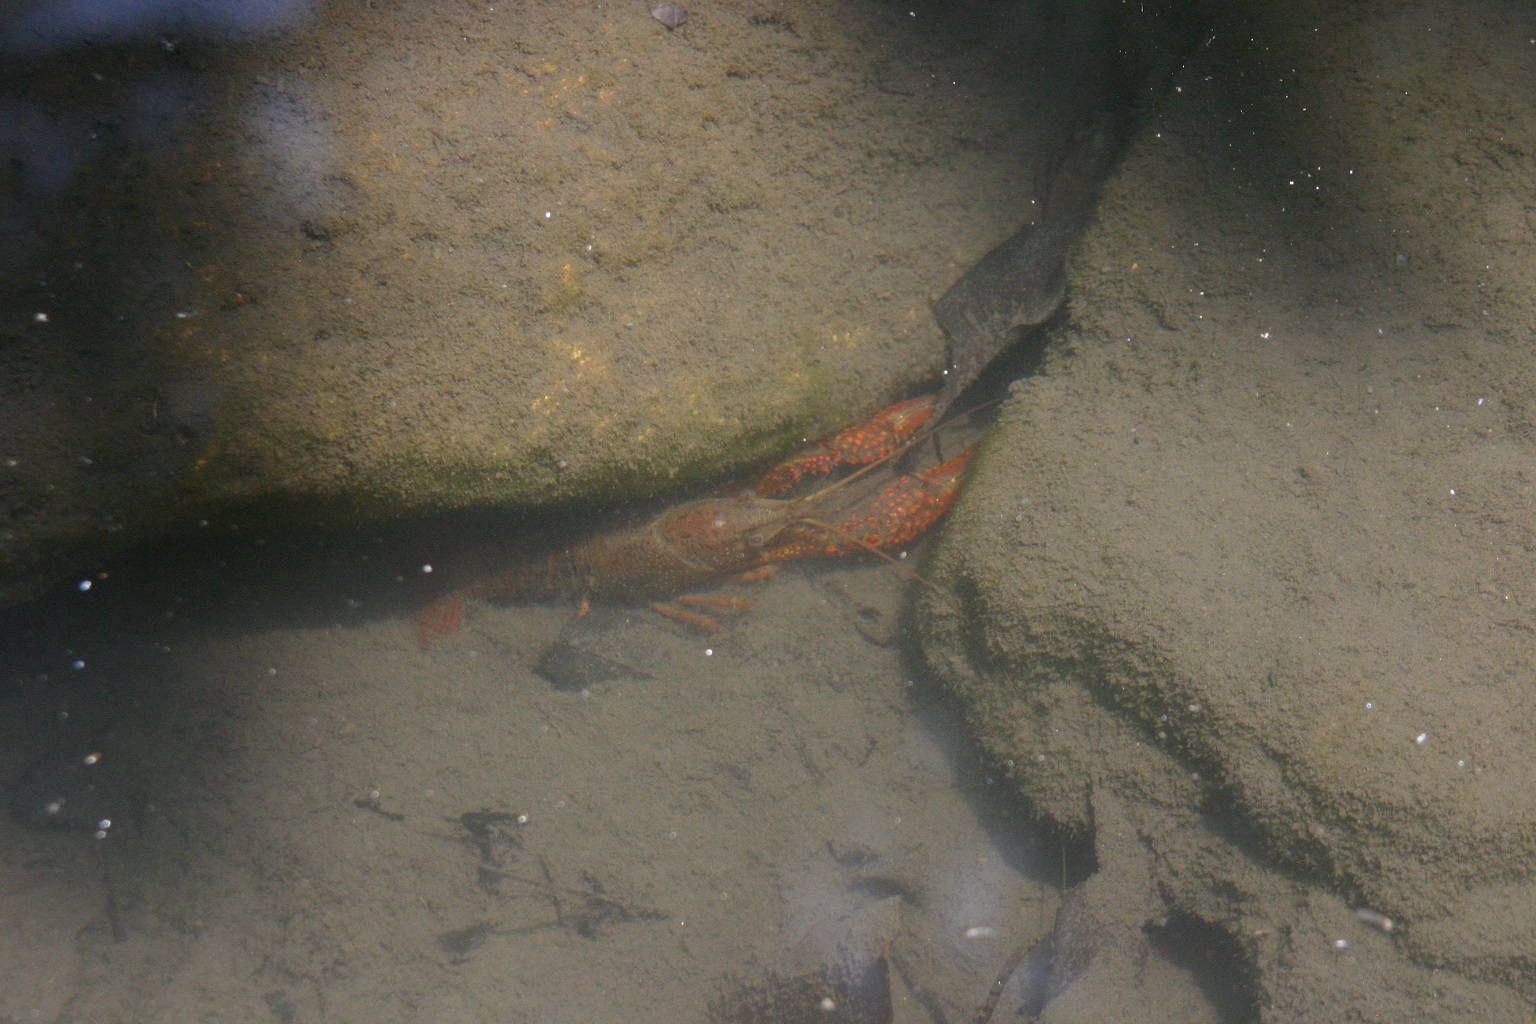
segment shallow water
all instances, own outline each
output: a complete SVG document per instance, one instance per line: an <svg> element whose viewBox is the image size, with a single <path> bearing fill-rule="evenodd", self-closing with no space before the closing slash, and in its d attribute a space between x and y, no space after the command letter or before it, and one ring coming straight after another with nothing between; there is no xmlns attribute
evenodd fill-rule
<svg viewBox="0 0 1536 1024"><path fill-rule="evenodd" d="M1246 805L1187 770L1213 702L1179 701L1195 725L1136 725L1134 686L1086 702L1103 734L1031 737L1079 707L1060 693L1007 705L1010 677L966 706L924 669L912 617L933 539L889 565L871 557L791 565L769 580L719 589L754 606L710 637L635 604L470 603L463 629L422 646L414 617L428 603L507 563L703 495L895 396L942 385L943 341L931 307L969 267L1036 215L1043 184L1105 93L1114 20L1080 4L690 3L686 18L634 4L38 6L2 26L0 250L0 540L16 602L0 619L0 1021L667 1021L924 1024L1024 1020L1289 1021L1341 1007L1389 1008L1401 1019L1530 1019L1524 878L1462 916L1404 887L1405 928L1332 876L1276 854ZM1190 603L1196 685L1270 652L1274 620L1257 600L1296 592L1346 611L1273 657L1309 672L1306 705L1410 679L1439 724L1495 707L1466 741L1515 736L1504 772L1459 750L1431 780L1371 779L1387 797L1345 823L1462 784L1502 811L1521 788L1524 582L1530 253L1520 103L1530 18L1495 4L1468 7L1450 34L1424 9L1370 12L1369 53L1351 45L1352 15L1296 5L1249 29L1240 14L1204 36L1110 204L1061 313L981 384L1000 400L1048 344L1057 379L1009 400L1059 433L988 452L1007 487L974 496L963 568L987 586L952 675L1043 657L1007 601L1042 593L1055 557L1082 556L1060 606L1113 607L1133 583L1150 596L1110 625L1129 634ZM1085 760L1057 820L1135 821L1133 799L1188 828L1068 832L1033 817L1063 791L983 754L1035 744ZM1287 44L1323 68L1359 59L1357 80L1328 99L1372 130L1316 124L1304 77L1259 81ZM1364 550L1339 523L1405 556L1393 603L1314 552ZM1283 579L1242 524L1289 501L1336 512L1333 525L1287 516ZM1474 626L1459 640L1403 627L1434 601ZM1183 545L1220 570L1171 579L1151 549ZM1454 440L1477 448L1458 479L1422 485ZM1299 160L1343 136L1373 158L1346 166ZM1363 763L1357 729L1304 741ZM1406 742L1441 757L1439 730L1414 726ZM1301 24L1330 29L1319 50L1286 34ZM1278 481L1263 510L1228 498ZM1108 967L1074 992L1078 954ZM1328 653L1367 651L1358 680ZM1486 555L1476 586L1446 582ZM1237 526L1213 556L1214 523Z"/></svg>
<svg viewBox="0 0 1536 1024"><path fill-rule="evenodd" d="M650 612L605 607L574 623L569 608L472 606L465 632L418 651L412 621L345 569L377 555L366 542L274 536L118 564L86 595L68 586L9 627L29 640L6 664L5 747L17 811L59 799L84 804L70 772L89 755L105 782L88 810L49 830L14 814L1 825L10 888L7 1011L17 1020L95 1015L112 1019L246 1019L366 1016L370 1019L699 1019L736 984L829 963L860 909L901 896L907 921L891 953L901 1020L972 1012L1007 953L1037 940L1053 914L1061 848L1025 829L937 693L911 675L898 643L903 575L882 563L795 569L749 590L756 609L719 638L703 639ZM648 679L619 679L564 693L533 672L542 650L563 636L644 665ZM123 941L114 941L97 851L108 851ZM111 817L108 836L93 838L97 817Z"/></svg>

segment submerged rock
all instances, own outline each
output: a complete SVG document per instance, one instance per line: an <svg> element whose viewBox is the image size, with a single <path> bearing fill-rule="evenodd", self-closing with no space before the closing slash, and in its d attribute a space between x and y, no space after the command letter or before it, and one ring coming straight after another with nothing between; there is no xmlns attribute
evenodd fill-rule
<svg viewBox="0 0 1536 1024"><path fill-rule="evenodd" d="M1259 1017L1276 1021L1382 1017L1462 1022L1526 1019L1536 987L1536 747L1528 730L1536 665L1529 639L1536 552L1528 527L1531 356L1527 326L1536 316L1530 233L1504 231L1502 215L1531 191L1536 165L1477 158L1492 138L1533 153L1530 99L1500 80L1518 48L1468 15L1434 31L1384 10L1346 20L1304 3L1242 32L1226 32L1182 78L1165 114L1136 143L1073 267L1073 318L1038 377L1016 389L949 525L933 574L945 594L920 593L922 644L932 668L961 696L980 739L1043 816L1084 833L1101 827L1095 808L1112 797L1150 858L1144 892L1105 933L1126 935L1160 915L1187 915L1220 927L1252 966ZM1396 99L1405 85L1443 90L1443 104L1407 107ZM1445 74L1450 53L1478 55L1476 75ZM1388 54L1430 51L1409 66Z"/></svg>
<svg viewBox="0 0 1536 1024"><path fill-rule="evenodd" d="M263 41L220 42L203 35L50 53L14 73L30 90L5 123L39 145L17 154L16 190L4 200L18 241L0 257L0 436L0 604L15 603L96 554L235 510L261 522L369 522L469 505L541 507L703 486L822 436L937 375L944 357L931 299L1026 214L1031 115L1057 101L1038 90L1021 106L1017 53L990 48L960 23L940 34L874 15L807 11L791 20L730 11L709 18L707 46L680 47L639 6L620 10L547 3L473 15L474 27L413 8L317 9L316 18ZM891 101L865 85L885 52L901 52L971 86Z"/></svg>

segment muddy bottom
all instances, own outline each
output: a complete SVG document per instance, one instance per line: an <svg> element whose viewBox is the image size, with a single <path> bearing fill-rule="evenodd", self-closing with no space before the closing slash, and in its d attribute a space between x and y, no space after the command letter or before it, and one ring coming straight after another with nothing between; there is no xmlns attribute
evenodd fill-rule
<svg viewBox="0 0 1536 1024"><path fill-rule="evenodd" d="M904 669L899 624L907 578L890 565L855 563L793 568L741 592L756 608L710 639L636 608L602 607L575 623L568 607L471 605L463 633L419 650L408 609L364 616L383 601L340 583L262 584L217 565L187 588L141 588L127 607L113 607L103 592L131 584L115 575L13 627L32 641L5 666L3 767L16 811L0 823L7 892L0 912L0 1020L235 1021L706 1020L763 980L829 969L859 915L896 898L900 923L888 952L895 1021L970 1020L1006 957L1050 928L1062 850L1027 832L990 776L968 753L938 696ZM553 644L632 670L607 676L544 678ZM68 809L52 821L35 819L55 789Z"/></svg>

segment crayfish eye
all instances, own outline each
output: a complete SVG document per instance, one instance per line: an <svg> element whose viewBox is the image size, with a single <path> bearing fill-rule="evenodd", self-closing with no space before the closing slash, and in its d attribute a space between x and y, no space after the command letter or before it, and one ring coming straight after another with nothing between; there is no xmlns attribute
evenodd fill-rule
<svg viewBox="0 0 1536 1024"><path fill-rule="evenodd" d="M756 548L761 547L766 543L766 538L764 534L759 532L751 534L746 537L746 542L748 546Z"/></svg>

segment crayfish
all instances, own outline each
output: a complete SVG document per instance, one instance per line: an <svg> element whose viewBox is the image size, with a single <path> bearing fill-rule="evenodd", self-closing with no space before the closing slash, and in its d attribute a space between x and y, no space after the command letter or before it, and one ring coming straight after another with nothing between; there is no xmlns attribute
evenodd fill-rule
<svg viewBox="0 0 1536 1024"><path fill-rule="evenodd" d="M423 609L417 617L421 645L461 629L465 600L608 599L650 601L733 580L760 578L791 560L840 556L862 551L881 552L908 544L936 524L956 501L962 474L975 452L974 443L943 463L890 480L872 496L848 505L840 495L854 480L910 448L935 411L933 396L902 401L752 479L747 487L734 494L704 498L676 505L640 526L597 536L564 550L520 563L507 571L473 583ZM651 609L710 632L714 622L705 616L654 603ZM788 498L808 480L849 469L851 475L811 493ZM717 601L683 598L684 603L718 607Z"/></svg>

